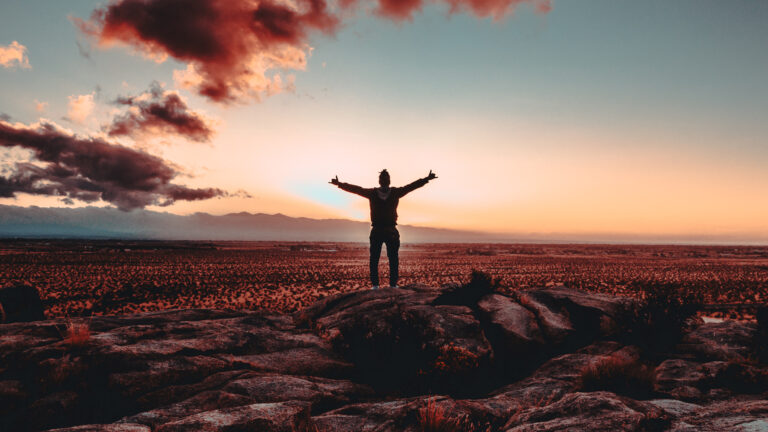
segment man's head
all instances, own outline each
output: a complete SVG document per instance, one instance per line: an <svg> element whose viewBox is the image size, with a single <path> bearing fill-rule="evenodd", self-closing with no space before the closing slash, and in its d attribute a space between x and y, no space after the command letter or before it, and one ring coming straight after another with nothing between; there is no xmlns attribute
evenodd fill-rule
<svg viewBox="0 0 768 432"><path fill-rule="evenodd" d="M381 187L388 188L390 185L390 176L387 170L385 169L380 172L379 177L379 183Z"/></svg>

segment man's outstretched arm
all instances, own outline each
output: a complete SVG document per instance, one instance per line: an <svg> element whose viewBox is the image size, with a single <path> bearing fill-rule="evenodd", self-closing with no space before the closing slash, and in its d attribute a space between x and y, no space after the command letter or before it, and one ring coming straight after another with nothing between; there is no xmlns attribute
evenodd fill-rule
<svg viewBox="0 0 768 432"><path fill-rule="evenodd" d="M338 176L334 177L329 183L335 185L341 189L345 191L359 195L368 198L370 194L370 190L359 186L347 183L341 182L338 180Z"/></svg>
<svg viewBox="0 0 768 432"><path fill-rule="evenodd" d="M403 187L399 188L400 194L401 197L409 193L414 190L419 188L427 184L431 180L438 177L430 170L429 174L425 177L417 180Z"/></svg>

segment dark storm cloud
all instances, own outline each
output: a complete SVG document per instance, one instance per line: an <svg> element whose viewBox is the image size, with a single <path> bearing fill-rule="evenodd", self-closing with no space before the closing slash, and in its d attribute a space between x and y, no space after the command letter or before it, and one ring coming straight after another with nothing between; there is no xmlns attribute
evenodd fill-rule
<svg viewBox="0 0 768 432"><path fill-rule="evenodd" d="M291 76L281 77L280 72L305 69L309 48L309 34L314 31L332 35L339 28L342 16L351 16L343 10L374 2L361 0L340 0L332 11L324 0L122 0L114 0L106 6L95 10L90 20L74 20L81 30L95 38L104 46L117 43L127 44L159 61L169 56L187 63L187 68L174 75L180 85L193 88L200 94L219 102L247 101L292 87ZM448 4L452 12L469 11L479 17L501 18L523 3L532 4L539 12L548 12L551 0L432 0ZM409 20L426 2L422 0L376 0L374 9L377 14L395 20Z"/></svg>
<svg viewBox="0 0 768 432"><path fill-rule="evenodd" d="M17 193L56 196L68 201L77 200L87 202L103 200L125 210L153 205L169 205L178 200L199 200L228 195L223 191L215 188L193 189L171 183L178 172L161 158L144 152L108 142L99 138L81 137L71 134L50 123L41 123L29 126L0 122L0 147L20 147L31 151L35 160L31 162L17 162L9 174L0 177L0 197L13 197Z"/></svg>
<svg viewBox="0 0 768 432"><path fill-rule="evenodd" d="M245 98L257 98L261 95L279 91L283 86L281 77L267 75L272 71L280 69L303 69L306 62L308 32L312 30L333 34L340 20L329 12L324 0L298 0L295 8L283 3L268 1L255 2L248 0L118 0L94 12L90 21L75 21L83 31L96 37L103 44L121 42L135 47L156 59L170 56L188 63L188 69L178 77L181 83L216 101L229 102Z"/></svg>
<svg viewBox="0 0 768 432"><path fill-rule="evenodd" d="M177 92L164 91L157 82L150 86L150 91L136 97L122 97L117 99L116 104L130 107L128 111L115 117L106 132L111 136L130 136L135 138L144 135L177 135L194 141L203 142L210 141L214 131L209 126L210 122L201 114L190 110L185 102Z"/></svg>

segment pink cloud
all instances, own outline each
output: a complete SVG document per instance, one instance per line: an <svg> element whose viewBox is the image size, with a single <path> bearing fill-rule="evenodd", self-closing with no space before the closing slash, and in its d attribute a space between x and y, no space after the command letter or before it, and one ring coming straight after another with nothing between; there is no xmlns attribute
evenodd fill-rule
<svg viewBox="0 0 768 432"><path fill-rule="evenodd" d="M68 111L67 117L72 121L81 124L85 123L92 113L95 107L94 97L94 93L89 93L91 94L69 96Z"/></svg>
<svg viewBox="0 0 768 432"><path fill-rule="evenodd" d="M7 68L18 66L24 68L31 68L27 55L27 48L16 41L14 41L7 46L0 46L0 66Z"/></svg>
<svg viewBox="0 0 768 432"><path fill-rule="evenodd" d="M211 126L212 121L208 119L202 114L189 109L186 103L178 92L165 90L157 83L153 83L149 91L136 96L118 98L116 103L128 107L127 111L115 117L107 129L108 136L129 136L134 138L155 135L175 135L199 142L206 142L210 140L214 133Z"/></svg>

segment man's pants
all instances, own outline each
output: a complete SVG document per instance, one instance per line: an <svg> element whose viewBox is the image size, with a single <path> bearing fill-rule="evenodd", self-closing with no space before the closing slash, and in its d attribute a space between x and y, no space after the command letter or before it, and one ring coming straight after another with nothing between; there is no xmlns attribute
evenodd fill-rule
<svg viewBox="0 0 768 432"><path fill-rule="evenodd" d="M379 286L378 264L381 253L382 243L386 244L390 270L389 278L390 280L390 286L396 286L398 281L398 252L400 245L399 233L395 226L391 227L373 227L370 234L370 271L371 281L374 286Z"/></svg>

